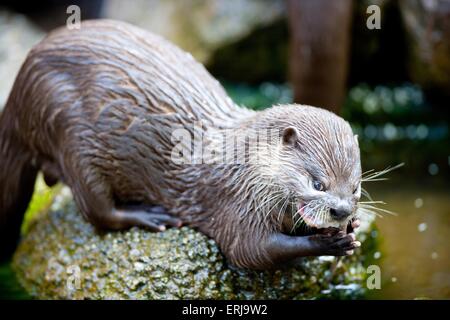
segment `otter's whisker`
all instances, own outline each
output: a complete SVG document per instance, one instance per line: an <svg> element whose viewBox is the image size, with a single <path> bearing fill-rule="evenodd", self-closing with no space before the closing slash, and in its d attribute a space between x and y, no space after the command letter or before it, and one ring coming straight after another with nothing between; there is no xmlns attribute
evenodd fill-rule
<svg viewBox="0 0 450 320"><path fill-rule="evenodd" d="M362 204L387 204L383 201L360 201L357 203Z"/></svg>
<svg viewBox="0 0 450 320"><path fill-rule="evenodd" d="M307 230L306 229L307 226L303 219L300 213L303 208L304 210L305 206L304 204L303 206L296 211L295 212L293 216L293 227L291 232L298 228L301 228L301 231Z"/></svg>
<svg viewBox="0 0 450 320"><path fill-rule="evenodd" d="M372 200L373 200L370 194L365 188L361 187L361 191L362 195L364 195L367 199Z"/></svg>
<svg viewBox="0 0 450 320"><path fill-rule="evenodd" d="M289 205L289 199L291 198L285 198L283 205L282 205L278 214L278 221L283 214L284 216L288 203Z"/></svg>
<svg viewBox="0 0 450 320"><path fill-rule="evenodd" d="M323 221L324 222L325 222L329 219L327 219L329 211L327 207L324 205L322 209Z"/></svg>
<svg viewBox="0 0 450 320"><path fill-rule="evenodd" d="M309 204L303 204L302 206L295 211L294 216L297 216L297 214L300 218L301 216L300 212L303 210L305 210L308 205Z"/></svg>
<svg viewBox="0 0 450 320"><path fill-rule="evenodd" d="M383 218L384 217L380 214L374 211L363 208L358 208L358 214L363 214L363 215L371 217L374 216L381 218Z"/></svg>
<svg viewBox="0 0 450 320"><path fill-rule="evenodd" d="M283 201L283 197L280 197L272 206L270 210L269 209L265 216L266 219L269 215L270 215L274 208L276 208L281 201Z"/></svg>
<svg viewBox="0 0 450 320"><path fill-rule="evenodd" d="M322 204L318 203L316 207L317 209L313 211L313 222L316 226L317 224L319 223L316 223L321 221L321 214L323 206Z"/></svg>
<svg viewBox="0 0 450 320"><path fill-rule="evenodd" d="M397 216L398 214L389 210L385 209L370 205L369 205L362 204L357 206L365 209L374 210L390 214L394 216Z"/></svg>
<svg viewBox="0 0 450 320"><path fill-rule="evenodd" d="M322 220L322 215L323 207L321 204L317 210L316 216L314 221L315 225L321 224L320 223Z"/></svg>
<svg viewBox="0 0 450 320"><path fill-rule="evenodd" d="M295 226L294 230L300 228L300 231L303 232L307 232L307 231L309 228L307 224L301 219L300 219L296 221L296 228Z"/></svg>
<svg viewBox="0 0 450 320"><path fill-rule="evenodd" d="M366 171L361 174L362 177L367 176L369 174L374 172L376 170L374 169L370 169Z"/></svg>
<svg viewBox="0 0 450 320"><path fill-rule="evenodd" d="M267 198L261 203L258 206L255 210L257 211L255 212L259 212L259 208L260 209L264 206L270 203L275 199L280 196L281 192L273 192L272 195Z"/></svg>
<svg viewBox="0 0 450 320"><path fill-rule="evenodd" d="M385 181L390 179L386 178L375 178L369 177L367 178L361 178L361 183L371 182L380 181Z"/></svg>
<svg viewBox="0 0 450 320"><path fill-rule="evenodd" d="M405 164L403 163L401 163L393 167L389 167L383 170L375 172L365 176L362 175L361 180L363 182L369 182L376 181L387 180L387 178L378 178L381 176L385 174L401 167Z"/></svg>

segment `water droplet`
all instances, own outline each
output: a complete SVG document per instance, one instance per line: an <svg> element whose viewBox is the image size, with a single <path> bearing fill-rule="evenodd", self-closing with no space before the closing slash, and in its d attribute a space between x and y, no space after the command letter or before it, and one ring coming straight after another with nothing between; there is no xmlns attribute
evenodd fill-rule
<svg viewBox="0 0 450 320"><path fill-rule="evenodd" d="M396 277L392 277L391 280L393 283L397 282L397 278Z"/></svg>
<svg viewBox="0 0 450 320"><path fill-rule="evenodd" d="M417 208L421 208L423 205L423 199L421 198L417 198L416 200L415 198L414 205Z"/></svg>
<svg viewBox="0 0 450 320"><path fill-rule="evenodd" d="M414 125L410 125L406 127L406 133L407 137L411 139L412 140L416 138L416 127Z"/></svg>
<svg viewBox="0 0 450 320"><path fill-rule="evenodd" d="M438 253L436 252L432 252L431 257L434 261L435 260L438 258Z"/></svg>
<svg viewBox="0 0 450 320"><path fill-rule="evenodd" d="M363 101L364 98L366 94L365 90L359 87L354 87L356 88L351 89L350 94L351 98L356 101L359 102Z"/></svg>
<svg viewBox="0 0 450 320"><path fill-rule="evenodd" d="M392 140L396 137L397 133L397 129L396 128L393 124L389 123L386 123L383 129L383 133L387 140Z"/></svg>
<svg viewBox="0 0 450 320"><path fill-rule="evenodd" d="M406 105L408 101L408 97L407 92L403 89L405 88L395 88L394 91L394 98L397 103L401 105Z"/></svg>
<svg viewBox="0 0 450 320"><path fill-rule="evenodd" d="M429 174L432 175L437 175L439 171L439 168L437 164L433 163L431 163L428 167Z"/></svg>
<svg viewBox="0 0 450 320"><path fill-rule="evenodd" d="M377 251L378 252L375 252L373 256L375 260L376 259L379 259L381 256L381 252Z"/></svg>
<svg viewBox="0 0 450 320"><path fill-rule="evenodd" d="M426 231L427 227L427 224L423 222L424 223L420 223L418 226L418 230L419 232L423 232Z"/></svg>
<svg viewBox="0 0 450 320"><path fill-rule="evenodd" d="M423 124L420 124L416 129L416 134L419 139L425 139L428 135L428 131L429 133L428 127Z"/></svg>
<svg viewBox="0 0 450 320"><path fill-rule="evenodd" d="M366 99L363 103L363 108L366 113L370 114L375 113L378 109L378 102L376 96L373 94L369 94L366 98Z"/></svg>
<svg viewBox="0 0 450 320"><path fill-rule="evenodd" d="M367 125L364 130L364 132L365 136L369 139L374 139L377 135L377 128L375 126L371 125Z"/></svg>

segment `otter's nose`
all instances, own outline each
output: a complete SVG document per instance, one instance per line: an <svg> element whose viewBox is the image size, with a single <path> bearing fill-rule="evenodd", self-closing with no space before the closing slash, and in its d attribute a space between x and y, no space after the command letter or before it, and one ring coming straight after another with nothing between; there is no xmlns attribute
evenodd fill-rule
<svg viewBox="0 0 450 320"><path fill-rule="evenodd" d="M330 214L334 219L338 220L342 220L348 217L351 213L351 211L342 209L332 209L334 208L330 209Z"/></svg>

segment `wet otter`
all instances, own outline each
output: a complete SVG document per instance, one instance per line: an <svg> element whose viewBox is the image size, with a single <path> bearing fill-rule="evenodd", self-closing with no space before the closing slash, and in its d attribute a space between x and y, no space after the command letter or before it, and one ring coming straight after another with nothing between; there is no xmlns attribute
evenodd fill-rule
<svg viewBox="0 0 450 320"><path fill-rule="evenodd" d="M160 232L168 226L177 227L184 223L192 226L216 240L226 257L237 266L258 269L267 268L297 257L307 256L351 254L359 244L352 233L330 229L326 232L300 236L291 233L297 224L317 228L357 226L357 222L352 223L360 194L361 170L358 145L347 122L330 112L313 107L293 105L279 106L260 112L255 112L236 106L214 78L188 54L161 38L125 23L105 20L83 22L80 30L57 29L31 50L18 75L0 120L0 227L2 252L10 251L18 235L21 221L33 191L33 186L38 170L42 170L47 184L52 185L59 180L71 187L77 206L85 218L99 228L117 230L137 226ZM180 163L173 160L173 153L179 143L173 136L175 126L194 134L193 122L202 121L205 145L214 144L218 132L227 131L239 138L250 132L275 129L277 139L268 140L264 148L258 149L260 160L257 164L251 161L223 163Z"/></svg>

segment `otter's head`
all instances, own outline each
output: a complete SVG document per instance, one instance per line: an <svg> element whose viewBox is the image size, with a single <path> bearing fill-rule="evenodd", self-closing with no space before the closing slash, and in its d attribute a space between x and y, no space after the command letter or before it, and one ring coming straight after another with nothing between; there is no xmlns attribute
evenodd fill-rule
<svg viewBox="0 0 450 320"><path fill-rule="evenodd" d="M357 138L353 133L349 124L341 118L334 114L325 110L314 107L299 105L273 107L273 119L280 128L281 136L277 149L269 165L273 174L271 178L282 191L285 201L280 201L278 205L278 212L286 219L290 221L292 227L305 226L309 227L322 228L332 227L343 228L356 213L357 205L361 195L361 174L360 153Z"/></svg>

